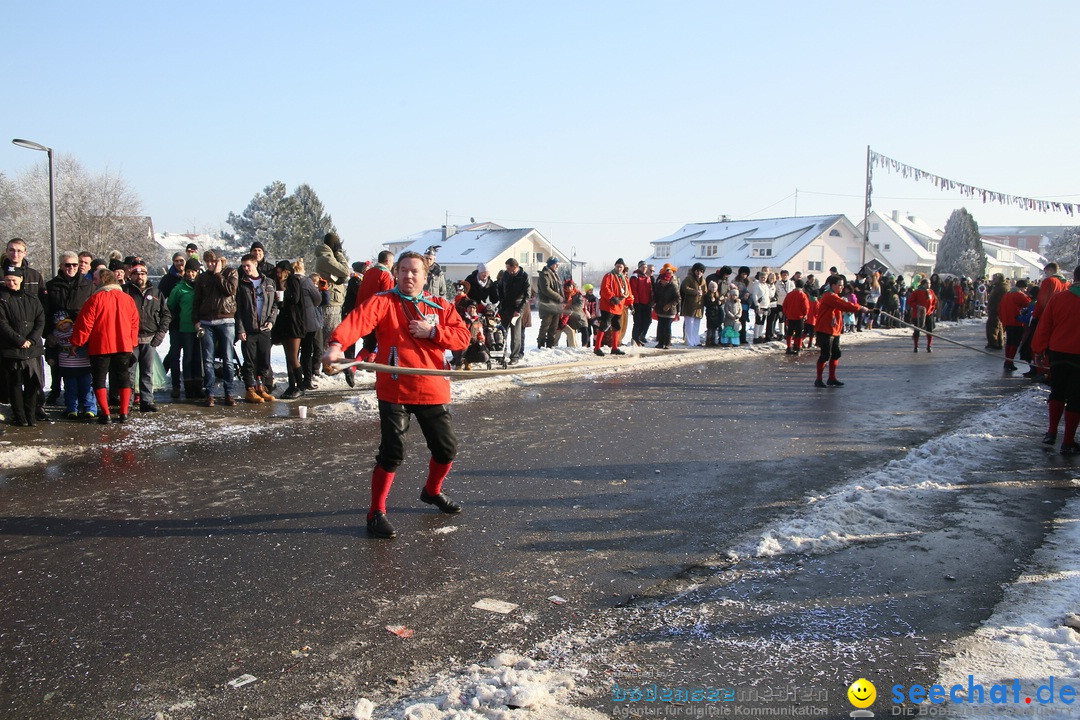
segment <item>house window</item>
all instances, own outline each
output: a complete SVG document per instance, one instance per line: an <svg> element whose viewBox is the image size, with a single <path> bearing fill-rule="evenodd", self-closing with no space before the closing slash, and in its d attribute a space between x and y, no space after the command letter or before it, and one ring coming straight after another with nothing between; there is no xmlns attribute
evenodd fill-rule
<svg viewBox="0 0 1080 720"><path fill-rule="evenodd" d="M519 253L519 260L522 265L529 265L532 253L527 251Z"/></svg>
<svg viewBox="0 0 1080 720"><path fill-rule="evenodd" d="M702 245L702 257L715 257L718 253L718 244L712 243L714 244L706 244Z"/></svg>
<svg viewBox="0 0 1080 720"><path fill-rule="evenodd" d="M823 272L823 261L810 261L807 263L809 272Z"/></svg>
<svg viewBox="0 0 1080 720"><path fill-rule="evenodd" d="M873 246L875 249L880 250L880 244L875 243Z"/></svg>
<svg viewBox="0 0 1080 720"><path fill-rule="evenodd" d="M772 250L771 246L756 246L752 247L751 254L752 257L772 257Z"/></svg>
<svg viewBox="0 0 1080 720"><path fill-rule="evenodd" d="M927 248L929 252L933 253L937 253L937 242L929 241L927 244Z"/></svg>
<svg viewBox="0 0 1080 720"><path fill-rule="evenodd" d="M539 265L545 263L545 256L543 252L535 252L535 263Z"/></svg>
<svg viewBox="0 0 1080 720"><path fill-rule="evenodd" d="M878 232L880 229L880 224L876 222L875 223L871 223L871 232Z"/></svg>
<svg viewBox="0 0 1080 720"><path fill-rule="evenodd" d="M891 244L887 243L883 245L883 249L884 251L888 251L891 250Z"/></svg>
<svg viewBox="0 0 1080 720"><path fill-rule="evenodd" d="M660 258L666 258L670 257L670 253L671 249L669 245L663 245L661 246L655 246L655 257Z"/></svg>
<svg viewBox="0 0 1080 720"><path fill-rule="evenodd" d="M463 256L468 255L476 249L474 248L469 248L467 249L460 254Z"/></svg>
<svg viewBox="0 0 1080 720"><path fill-rule="evenodd" d="M832 237L842 237L841 233L836 229L835 228L830 231L829 235Z"/></svg>

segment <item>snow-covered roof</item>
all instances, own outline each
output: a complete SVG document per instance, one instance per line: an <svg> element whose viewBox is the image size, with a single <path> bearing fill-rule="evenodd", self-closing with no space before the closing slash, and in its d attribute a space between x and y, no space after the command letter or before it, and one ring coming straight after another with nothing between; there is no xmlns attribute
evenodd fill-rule
<svg viewBox="0 0 1080 720"><path fill-rule="evenodd" d="M222 246L222 240L212 235L191 233L165 233L154 233L154 240L163 248L171 254L184 251L187 244L193 242L198 246L200 251L207 249Z"/></svg>
<svg viewBox="0 0 1080 720"><path fill-rule="evenodd" d="M816 238L829 231L831 227L845 218L841 213L837 215L793 217L752 220L687 224L675 233L651 242L654 247L666 244L672 246L671 256L661 258L654 255L654 259L671 263L679 267L691 265L695 262L703 262L710 266L771 265L782 266ZM772 255L768 257L751 256L753 241L772 241ZM701 244L719 244L716 255L704 257L698 252Z"/></svg>
<svg viewBox="0 0 1080 720"><path fill-rule="evenodd" d="M420 232L386 245L399 245L403 242L410 241L399 253L407 251L422 253L429 247L438 245L437 259L440 264L474 264L478 262L486 262L502 253L534 230L530 228L508 229L499 227L474 230L460 229L444 241L442 228L431 229Z"/></svg>
<svg viewBox="0 0 1080 720"><path fill-rule="evenodd" d="M916 233L930 239L940 240L941 234L920 219L912 216L900 216L898 220L887 214L875 212L872 214L882 223L888 227L916 256L918 260L932 264L936 260L936 255L928 250L925 244L916 237Z"/></svg>

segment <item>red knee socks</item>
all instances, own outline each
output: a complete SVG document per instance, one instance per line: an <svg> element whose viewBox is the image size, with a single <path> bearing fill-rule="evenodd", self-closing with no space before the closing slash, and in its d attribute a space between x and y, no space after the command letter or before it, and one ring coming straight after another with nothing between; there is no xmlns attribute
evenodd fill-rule
<svg viewBox="0 0 1080 720"><path fill-rule="evenodd" d="M823 378L823 374L826 363L826 361L818 360L816 366L817 380L822 382Z"/></svg>
<svg viewBox="0 0 1080 720"><path fill-rule="evenodd" d="M376 511L386 513L386 500L394 478L395 473L387 471L380 466L376 465L372 474L371 499L371 507L367 517L370 519Z"/></svg>
<svg viewBox="0 0 1080 720"><path fill-rule="evenodd" d="M600 349L602 346L605 333L601 331L598 331L595 338L594 349Z"/></svg>
<svg viewBox="0 0 1080 720"><path fill-rule="evenodd" d="M434 496L440 493L443 482L448 475L452 466L452 462L448 463L438 463L433 459L429 459L429 473L425 488L426 494Z"/></svg>
<svg viewBox="0 0 1080 720"><path fill-rule="evenodd" d="M121 388L119 392L120 406L120 415L129 415L130 401L132 393L132 388Z"/></svg>
<svg viewBox="0 0 1080 720"><path fill-rule="evenodd" d="M107 416L109 415L109 401L107 388L101 388L99 389L95 389L94 392L98 405L99 414Z"/></svg>
<svg viewBox="0 0 1080 720"><path fill-rule="evenodd" d="M1065 420L1064 429L1063 445L1066 445L1075 443L1075 436L1078 424L1080 424L1080 412L1065 410L1064 415Z"/></svg>
<svg viewBox="0 0 1080 720"><path fill-rule="evenodd" d="M836 380L836 372L838 364L838 360L832 360L828 362L829 376L829 380Z"/></svg>
<svg viewBox="0 0 1080 720"><path fill-rule="evenodd" d="M1048 400L1049 416L1049 426L1048 433L1056 435L1059 423L1064 412L1065 405L1063 401L1057 400Z"/></svg>

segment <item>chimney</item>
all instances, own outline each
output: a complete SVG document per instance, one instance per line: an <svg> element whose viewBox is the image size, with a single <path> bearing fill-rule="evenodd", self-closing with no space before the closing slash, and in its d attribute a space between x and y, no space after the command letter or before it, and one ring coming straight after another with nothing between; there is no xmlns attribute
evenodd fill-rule
<svg viewBox="0 0 1080 720"><path fill-rule="evenodd" d="M442 228L442 239L444 243L457 232L457 225L443 225Z"/></svg>
<svg viewBox="0 0 1080 720"><path fill-rule="evenodd" d="M892 216L892 220L895 222L899 222L900 218L900 214L898 210L893 210L891 214Z"/></svg>

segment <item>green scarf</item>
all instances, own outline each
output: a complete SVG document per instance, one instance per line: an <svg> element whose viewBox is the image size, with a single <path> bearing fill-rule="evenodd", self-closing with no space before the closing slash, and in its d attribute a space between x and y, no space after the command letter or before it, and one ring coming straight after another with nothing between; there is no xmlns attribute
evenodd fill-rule
<svg viewBox="0 0 1080 720"><path fill-rule="evenodd" d="M1068 291L1079 297L1080 297L1080 282L1075 282L1070 285Z"/></svg>
<svg viewBox="0 0 1080 720"><path fill-rule="evenodd" d="M411 302L418 309L421 302L437 310L441 309L441 306L429 299L421 295L414 297L409 296L403 293L396 287L391 291L403 300Z"/></svg>

